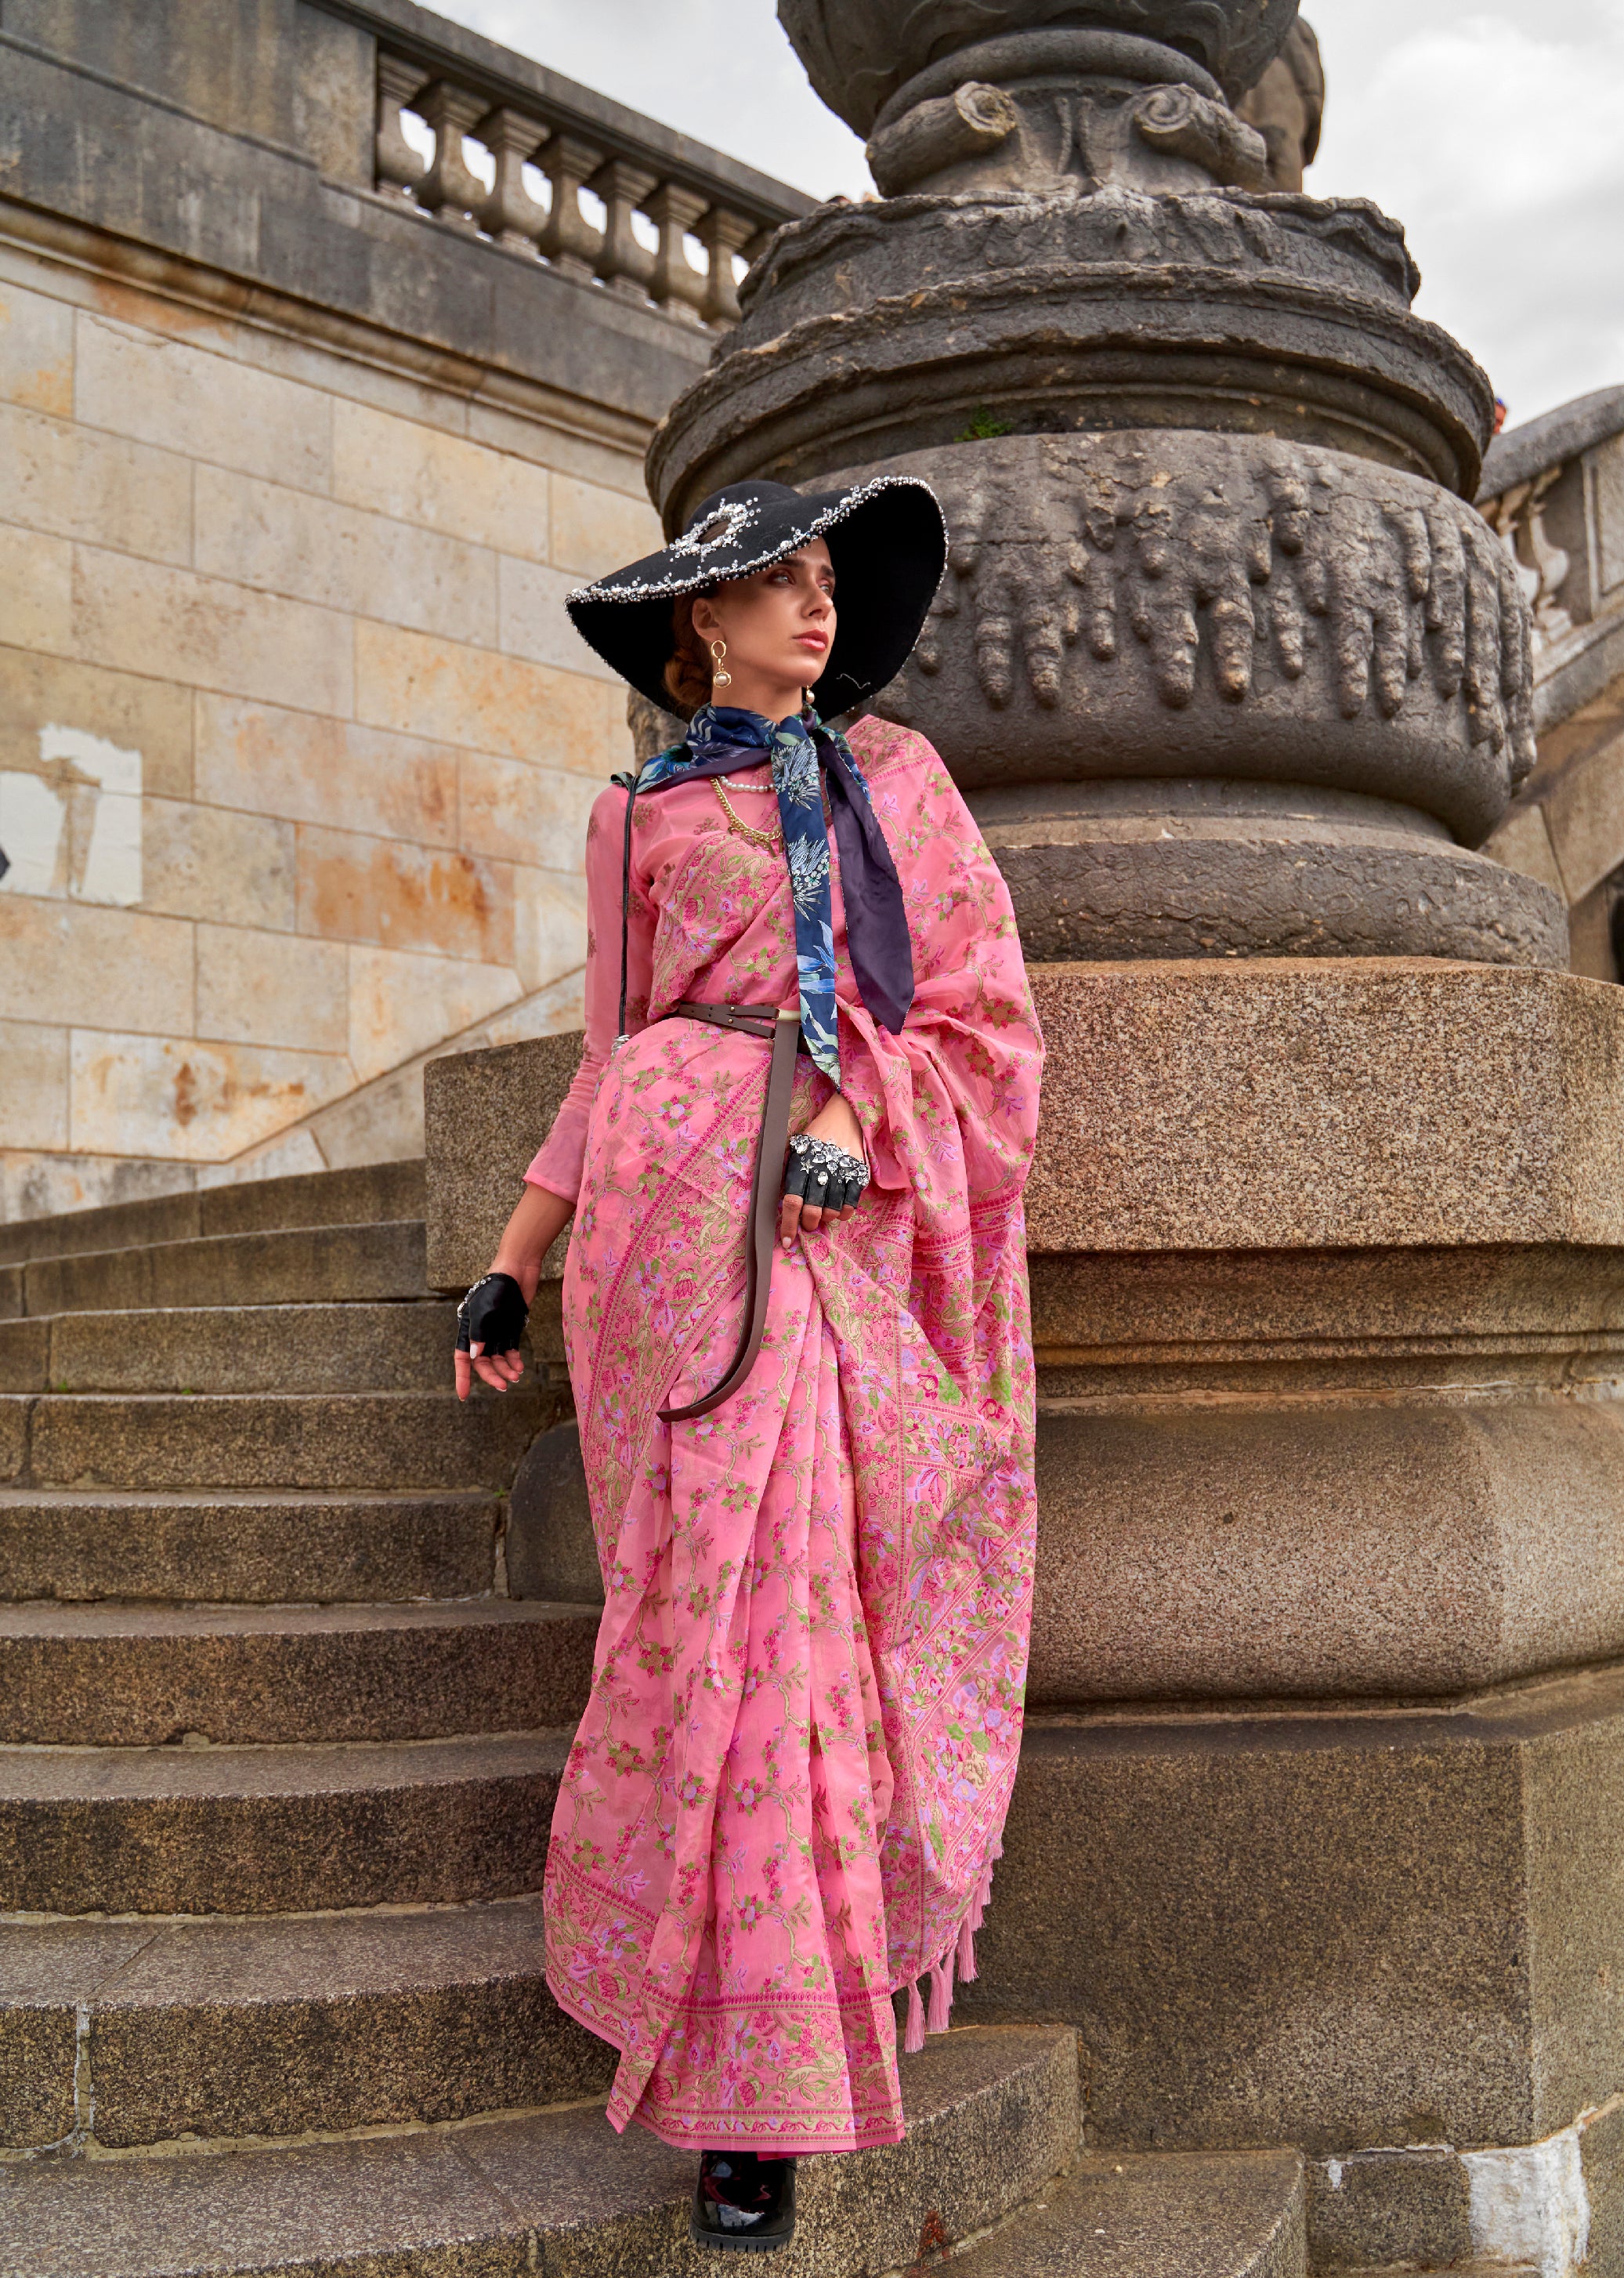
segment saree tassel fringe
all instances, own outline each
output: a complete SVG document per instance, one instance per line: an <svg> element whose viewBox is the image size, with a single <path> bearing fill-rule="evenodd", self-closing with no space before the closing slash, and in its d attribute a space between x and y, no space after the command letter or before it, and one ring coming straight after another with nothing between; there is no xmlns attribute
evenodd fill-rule
<svg viewBox="0 0 1624 2278"><path fill-rule="evenodd" d="M978 1977L973 1932L980 1926L990 1895L992 1871L990 1866L980 1880L973 1904L961 1923L957 1937L938 1961L927 1966L923 1974L929 1981L928 2009L921 1995L918 1979L909 1984L903 2053L915 2054L924 2051L926 2034L943 2033L949 2029L955 1977L960 1983L972 1983Z"/></svg>
<svg viewBox="0 0 1624 2278"><path fill-rule="evenodd" d="M926 2030L932 2033L942 2033L948 2031L951 2007L953 1971L953 1955L951 1951L930 1970L931 1988Z"/></svg>
<svg viewBox="0 0 1624 2278"><path fill-rule="evenodd" d="M925 2046L926 2034L924 2009L917 1981L910 1984L909 1989L907 2019L903 2046L905 2054L921 2053Z"/></svg>

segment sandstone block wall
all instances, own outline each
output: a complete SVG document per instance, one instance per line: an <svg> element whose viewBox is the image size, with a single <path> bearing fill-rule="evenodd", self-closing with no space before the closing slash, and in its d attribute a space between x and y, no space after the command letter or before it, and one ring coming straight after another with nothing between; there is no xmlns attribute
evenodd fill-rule
<svg viewBox="0 0 1624 2278"><path fill-rule="evenodd" d="M331 1122L328 1149L310 1119L438 1043L507 1013L521 1034L577 1022L584 933L579 856L585 814L629 748L621 692L567 625L559 600L583 576L659 541L637 458L267 331L6 248L0 268L0 845L11 865L0 885L1 1214L102 1200L176 1167L297 1169L414 1150L412 1115L396 1099Z"/></svg>
<svg viewBox="0 0 1624 2278"><path fill-rule="evenodd" d="M726 250L806 200L403 1L147 0L134 11L60 0L0 0L0 1220L225 1179L383 1160L421 1152L424 1055L578 1027L585 935L580 852L591 802L630 751L622 691L573 633L560 603L573 585L659 542L641 462L656 419L710 354L699 271L673 305L611 264L544 260L536 245L380 171L415 92L454 86L459 118L490 103L507 138L640 153L639 181L698 184L680 210Z"/></svg>

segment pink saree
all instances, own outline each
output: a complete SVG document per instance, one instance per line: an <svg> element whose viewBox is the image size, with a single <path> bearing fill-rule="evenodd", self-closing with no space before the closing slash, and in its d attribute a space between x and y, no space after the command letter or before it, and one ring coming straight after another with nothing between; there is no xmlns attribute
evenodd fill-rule
<svg viewBox="0 0 1624 2278"><path fill-rule="evenodd" d="M855 1219L776 1252L765 1346L745 1386L705 1418L665 1426L654 1410L699 1396L723 1373L740 1333L745 1215L769 1055L766 1043L661 1015L684 997L776 1006L797 1000L789 891L766 769L640 796L634 820L628 1043L611 1058L618 991L623 791L604 792L588 829L587 1049L575 1086L528 1178L577 1202L563 1291L567 1342L606 1599L591 1695L559 1795L545 1885L548 1984L562 2008L621 2052L608 2113L681 2146L821 2153L900 2140L903 2131L891 1993L909 1987L909 2046L923 2045L919 1978L930 1978L929 2026L945 2030L955 1970L968 1978L1019 1750L1034 1551L1033 1389L1021 1194L1035 1134L1041 1050L1006 889L945 768L923 738L870 718L850 734L903 884L913 948L917 996L899 1036L876 1028L856 990L835 897L842 1089L863 1122L874 1179ZM828 1097L830 1085L802 1056L792 1130Z"/></svg>

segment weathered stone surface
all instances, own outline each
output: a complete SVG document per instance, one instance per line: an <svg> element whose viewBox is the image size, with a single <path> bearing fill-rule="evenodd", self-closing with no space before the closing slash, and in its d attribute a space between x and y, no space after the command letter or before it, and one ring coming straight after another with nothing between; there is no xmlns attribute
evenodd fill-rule
<svg viewBox="0 0 1624 2278"><path fill-rule="evenodd" d="M560 2014L544 1984L545 1932L538 1900L519 1900L467 1908L353 1915L347 1918L162 1925L144 1949L80 1993L91 2003L89 2050L98 2143L124 2147L180 2137L292 2136L307 2129L449 2120L603 2095L613 2075L616 2053Z"/></svg>
<svg viewBox="0 0 1624 2278"><path fill-rule="evenodd" d="M469 2166L458 2137L437 2134L253 2154L225 2160L167 2158L133 2162L53 2163L49 2175L29 2164L0 2167L0 2198L13 2268L27 2278L182 2278L188 2268L227 2270L242 2278L415 2278L415 2269L438 2278L524 2278L528 2243L495 2190Z"/></svg>
<svg viewBox="0 0 1624 2278"><path fill-rule="evenodd" d="M148 669L156 676L232 695L295 705L302 699L314 709L343 715L354 710L353 627L337 614L261 592L239 581L202 577L187 570L164 567L83 545L76 550L72 649L91 662L123 670Z"/></svg>
<svg viewBox="0 0 1624 2278"><path fill-rule="evenodd" d="M1624 2106L1616 2098L1579 2126L1582 2177L1590 2211L1589 2265L1597 2272L1608 2272L1624 2267Z"/></svg>
<svg viewBox="0 0 1624 2278"><path fill-rule="evenodd" d="M8 468L7 520L27 528L141 553L148 559L184 562L189 558L191 468L185 457L97 432L78 434L57 420L11 406L0 408L0 448Z"/></svg>
<svg viewBox="0 0 1624 2278"><path fill-rule="evenodd" d="M1071 2153L1077 2129L1076 2045L1068 2033L954 2031L901 2065L908 2135L902 2145L804 2162L797 2185L797 2237L780 2262L789 2278L865 2278L940 2252L1032 2199ZM507 2122L481 2133L473 2153L479 2168L536 2228L550 2265L583 2278L635 2271L700 2278L709 2257L686 2238L691 2171L687 2156L629 2134L614 2152L599 2145L579 2116L560 2114L548 2125Z"/></svg>
<svg viewBox="0 0 1624 2278"><path fill-rule="evenodd" d="M1528 615L1509 555L1473 510L1417 475L1308 444L1147 427L1106 436L1012 436L896 461L938 489L953 537L949 573L919 647L880 707L931 736L966 787L1071 778L1193 778L1324 785L1430 811L1470 844L1484 836L1534 762Z"/></svg>
<svg viewBox="0 0 1624 2278"><path fill-rule="evenodd" d="M1026 1204L1033 1251L1226 1250L1619 1242L1624 1235L1624 999L1601 985L1548 973L1395 959L1037 967L1033 981L1048 1045L1044 1118Z"/></svg>
<svg viewBox="0 0 1624 2278"><path fill-rule="evenodd" d="M434 951L441 963L453 959L494 967L512 965L515 917L511 878L497 866L461 852L438 848L419 849L309 825L300 829L300 929L304 933L405 951ZM458 1025L467 1026L504 999L498 996L469 1011Z"/></svg>
<svg viewBox="0 0 1624 2278"><path fill-rule="evenodd" d="M596 2107L578 2106L438 2136L408 2135L244 2154L228 2160L172 2158L0 2167L0 2205L19 2278L164 2278L204 2261L241 2274L302 2272L316 2277L515 2278L540 2264L571 2278L698 2278L703 2265L685 2236L692 2160L638 2129L616 2137ZM957 2236L980 2209L1011 2210L1038 2193L1076 2137L1076 2060L1070 2034L1029 2031L955 2033L903 2065L910 2137L903 2147L804 2164L800 2188L802 2240L782 2258L789 2278L873 2278L897 2251L933 2251L939 2233ZM1213 2267L1225 2278L1241 2278L1239 2264ZM1150 2263L1122 2278L1158 2278Z"/></svg>
<svg viewBox="0 0 1624 2278"><path fill-rule="evenodd" d="M982 1976L957 1996L968 2015L1052 2015L1077 2021L1091 2058L1090 2127L1103 2147L1239 2146L1272 2138L1337 2158L1360 2145L1530 2144L1609 2098L1624 2064L1624 2022L1613 1986L1613 1850L1624 1771L1624 1690L1613 1672L1579 1674L1433 1712L1079 1716L1029 1724L1002 1862L977 1953Z"/></svg>
<svg viewBox="0 0 1624 2278"><path fill-rule="evenodd" d="M1170 430L1254 437L1263 466L1291 445L1327 447L1431 478L1468 498L1474 490L1491 404L1486 378L1449 336L1408 313L1417 279L1399 228L1366 203L1234 190L1155 195L1118 187L1079 196L1075 180L1058 187L995 190L975 196L912 195L869 205L827 208L781 231L746 288L745 321L673 408L650 448L650 485L670 531L715 486L752 473L805 483L849 465L961 444L973 463L996 433L1031 438L1099 429Z"/></svg>
<svg viewBox="0 0 1624 2278"><path fill-rule="evenodd" d="M348 962L345 949L338 943L256 935L236 926L200 924L195 930L198 1034L210 1039L337 1053L347 1049L351 1028Z"/></svg>
<svg viewBox="0 0 1624 2278"><path fill-rule="evenodd" d="M1039 966L1033 977L1048 1047L1044 1116L1026 1205L1031 1250L1051 1255L1613 1243L1624 1231L1624 1011L1612 990L1562 975L1429 960L1385 959ZM528 1162L568 1083L579 1043L560 1037L436 1062L429 1071L431 1283L461 1290L485 1269ZM1231 1157L1246 1161L1245 1181L1220 1180L1216 1166ZM1216 1292L1201 1300L1221 1334L1225 1300ZM1093 1342L1056 1324L1039 1342ZM1097 1275L1086 1303L1117 1303Z"/></svg>
<svg viewBox="0 0 1624 2278"><path fill-rule="evenodd" d="M598 1622L595 1609L540 1601L523 1606L492 1597L443 1604L294 1608L12 1605L0 1610L0 1745L88 1747L173 1745L185 1737L219 1745L433 1739L470 1732L536 1730L575 1720L586 1704Z"/></svg>
<svg viewBox="0 0 1624 2278"><path fill-rule="evenodd" d="M883 106L930 64L1001 35L1025 34L1080 11L1039 0L951 0L926 19L897 0L858 9L840 4L840 0L784 0L780 19L816 91L857 133L868 134ZM1151 0L1151 4L1112 4L1106 1L1086 11L1089 20L1180 51L1235 96L1253 85L1279 47L1295 13L1294 0L1223 0L1216 6L1192 5L1189 0Z"/></svg>
<svg viewBox="0 0 1624 2278"><path fill-rule="evenodd" d="M875 707L928 734L967 790L1045 785L1006 840L1024 939L1037 957L1395 953L1563 963L1562 911L1537 884L1395 835L1170 829L1155 784L1177 776L1223 797L1255 785L1311 786L1431 814L1470 845L1489 834L1534 760L1529 615L1510 554L1468 506L1488 426L1488 383L1457 347L1410 313L1418 279L1399 229L1367 204L1266 188L1267 145L1226 108L1277 51L1294 11L1196 13L1171 4L1073 11L1013 4L930 19L798 0L789 27L825 98L866 130L881 200L826 210L780 230L744 287L743 324L673 409L650 448L650 482L671 531L721 483L760 475L829 485L886 470L930 479L947 513L950 571L914 658ZM1078 831L1048 786L1112 778L1139 829Z"/></svg>
<svg viewBox="0 0 1624 2278"><path fill-rule="evenodd" d="M173 915L217 921L210 929L215 969L206 988L211 1001L199 1027L202 1034L342 1051L343 1028L262 1034L231 1024L234 1008L227 1003L221 1025L221 966L234 967L233 981L258 985L262 1001L269 993L249 956L281 965L280 982L286 987L290 964L307 945L289 941L296 917L296 842L293 828L278 820L183 801L148 799L142 815L142 899L150 908ZM308 960L298 980L317 980L317 995L342 996L342 975L311 975ZM297 1023L297 1008L285 1008L285 1017Z"/></svg>
<svg viewBox="0 0 1624 2278"><path fill-rule="evenodd" d="M448 1388L440 1393L0 1395L0 1411L27 1409L27 1463L0 1477L21 1485L133 1488L374 1487L380 1479L398 1487L506 1487L535 1433L556 1421L568 1396L531 1381L500 1396L491 1393L465 1404Z"/></svg>
<svg viewBox="0 0 1624 2278"><path fill-rule="evenodd" d="M349 1064L364 1082L412 1070L413 1059L453 1036L462 1037L505 1013L522 1020L525 990L517 972L519 913L510 907L501 925L513 928L506 946L513 963L492 965L399 948L352 946L347 954L352 989L349 1008ZM365 881L355 910L364 922L377 917L408 930L422 906L421 879L402 881L398 875L377 881L383 890L369 913ZM454 898L478 900L478 877L499 871L499 866L474 865L458 858L449 882ZM448 932L465 912L447 916Z"/></svg>
<svg viewBox="0 0 1624 2278"><path fill-rule="evenodd" d="M210 1166L232 1161L352 1088L354 1075L345 1055L152 1036L142 1032L103 1033L78 1028L71 1042L71 1115L76 1141L88 1154L118 1155Z"/></svg>
<svg viewBox="0 0 1624 2278"><path fill-rule="evenodd" d="M499 1502L482 1491L421 1494L223 1492L118 1493L88 1495L70 1490L0 1490L0 1601L234 1602L285 1604L300 1601L346 1603L468 1598L492 1588Z"/></svg>
<svg viewBox="0 0 1624 2278"><path fill-rule="evenodd" d="M35 1020L113 1029L143 1021L172 1024L179 1036L189 1035L192 1025L193 957L192 928L173 919L7 891L0 904L0 990L8 1006L25 1007Z"/></svg>
<svg viewBox="0 0 1624 2278"><path fill-rule="evenodd" d="M8 283L0 294L5 321L0 325L0 399L58 417L70 416L72 402L73 325L72 310L55 299Z"/></svg>
<svg viewBox="0 0 1624 2278"><path fill-rule="evenodd" d="M335 1227L275 1227L36 1258L25 1268L27 1305L30 1315L187 1306L339 1303L414 1299L426 1295L422 1269L423 1234L420 1221L398 1220Z"/></svg>
<svg viewBox="0 0 1624 2278"><path fill-rule="evenodd" d="M441 1390L450 1384L456 1311L447 1303L396 1303L241 1308L174 1308L137 1312L63 1313L51 1319L0 1325L0 1390L253 1393Z"/></svg>
<svg viewBox="0 0 1624 2278"><path fill-rule="evenodd" d="M505 1541L508 1587L515 1597L602 1604L604 1591L580 1447L579 1427L571 1420L539 1435L519 1465L507 1502Z"/></svg>
<svg viewBox="0 0 1624 2278"><path fill-rule="evenodd" d="M432 1063L424 1074L425 1142L430 1161L427 1269L430 1286L461 1293L488 1269L498 1239L519 1196L524 1172L543 1140L576 1073L583 1043L578 1031L475 1054L449 1055ZM562 1273L562 1249L556 1246L545 1270L552 1278Z"/></svg>
<svg viewBox="0 0 1624 2278"><path fill-rule="evenodd" d="M179 1242L203 1235L404 1220L422 1216L425 1194L423 1161L408 1160L195 1189L21 1221L0 1227L0 1261L24 1260Z"/></svg>
<svg viewBox="0 0 1624 2278"><path fill-rule="evenodd" d="M997 789L972 794L971 804L1010 891L1026 957L1033 961L1276 956L1418 955L1565 969L1570 952L1562 896L1525 868L1468 852L1419 812L1354 794L1287 787L1172 781Z"/></svg>
<svg viewBox="0 0 1624 2278"><path fill-rule="evenodd" d="M141 1924L57 1923L0 1927L0 2140L8 2147L34 2150L65 2144L82 2120L77 2075L80 2043L77 2007L85 1990L116 1974L147 1944L149 1933Z"/></svg>
<svg viewBox="0 0 1624 2278"><path fill-rule="evenodd" d="M0 1098L0 1148L7 1150L66 1149L69 1130L69 1031L65 1026L0 1020L0 1051L5 1058L9 1081L5 1095Z"/></svg>
<svg viewBox="0 0 1624 2278"><path fill-rule="evenodd" d="M1468 2171L1451 2146L1353 2151L1335 2160L1313 2163L1308 2170L1309 2235L1316 2269L1339 2270L1398 2263L1425 2268L1469 2261L1474 2244L1469 2217L1470 2185Z"/></svg>
<svg viewBox="0 0 1624 2278"><path fill-rule="evenodd" d="M334 609L489 646L496 645L498 631L498 558L491 550L311 493L310 490L202 465L196 471L194 565L201 570ZM433 437L478 462L479 486L489 493L497 470L488 456L460 437ZM353 419L385 419L359 406L334 407L339 432ZM343 494L355 462L352 448L334 469L335 487ZM530 469L502 469L506 485L519 493ZM432 432L394 419L387 424L428 438ZM516 520L523 515L523 501L515 496L511 510ZM536 470L545 497L546 475Z"/></svg>
<svg viewBox="0 0 1624 2278"><path fill-rule="evenodd" d="M201 695L197 699L196 796L231 811L247 808L280 818L426 846L458 845L458 758L447 746L281 707Z"/></svg>
<svg viewBox="0 0 1624 2278"><path fill-rule="evenodd" d="M1288 1394L1277 1405L1262 1387L1216 1409L1168 1392L1141 1413L1045 1414L1039 1428L1040 1549L1028 1697L1040 1708L1104 1701L1361 1695L1399 1699L1461 1692L1624 1652L1624 1417L1614 1402L1450 1403L1373 1387L1363 1400ZM1367 1374L1383 1375L1380 1355L1370 1356ZM1484 1375L1482 1356L1462 1373Z"/></svg>
<svg viewBox="0 0 1624 2278"><path fill-rule="evenodd" d="M965 2278L1067 2278L1082 2270L1092 2278L1301 2278L1306 2270L1302 2163L1290 2150L1213 2156L1089 2157L1080 2161L1073 2178L1053 2188L1042 2210L982 2246L967 2262Z"/></svg>
<svg viewBox="0 0 1624 2278"><path fill-rule="evenodd" d="M1326 93L1325 75L1316 35L1300 14L1292 23L1279 52L1235 106L1237 116L1258 131L1264 140L1271 186L1283 190L1302 190L1306 168L1318 153Z"/></svg>
<svg viewBox="0 0 1624 2278"><path fill-rule="evenodd" d="M539 1889L568 1731L553 1734L339 1747L7 1752L0 1757L0 1911L11 1913L256 1915L497 1899Z"/></svg>

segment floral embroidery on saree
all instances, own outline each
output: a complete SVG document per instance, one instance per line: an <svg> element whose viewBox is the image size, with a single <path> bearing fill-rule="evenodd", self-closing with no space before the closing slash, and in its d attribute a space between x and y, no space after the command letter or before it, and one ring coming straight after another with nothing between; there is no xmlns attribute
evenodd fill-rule
<svg viewBox="0 0 1624 2278"><path fill-rule="evenodd" d="M969 1976L1018 1754L1034 1556L1033 1384L1020 1196L1035 1129L1041 1051L1004 887L945 770L919 737L867 720L851 734L902 880L914 948L915 1001L900 1035L875 1023L853 985L835 879L835 1000L842 1088L864 1125L875 1179L856 1219L777 1257L763 1352L743 1388L707 1417L667 1428L653 1410L705 1388L731 1354L742 1309L743 1227L767 1059L757 1040L660 1017L681 996L780 1005L797 998L796 928L784 858L698 824L716 805L705 784L671 786L635 853L644 905L632 975L654 1018L597 1072L565 1287L565 1326L606 1596L591 1696L561 1783L545 1885L549 1984L563 2007L621 2051L609 2117L644 2123L673 2144L828 2152L899 2139L903 2124L891 1993L909 1987L912 2043L924 2026L916 1983L930 1975L929 2025L944 2027L954 1973ZM802 1061L797 1120L829 1096L828 1079ZM597 938L618 933L618 875L614 906L594 918Z"/></svg>

